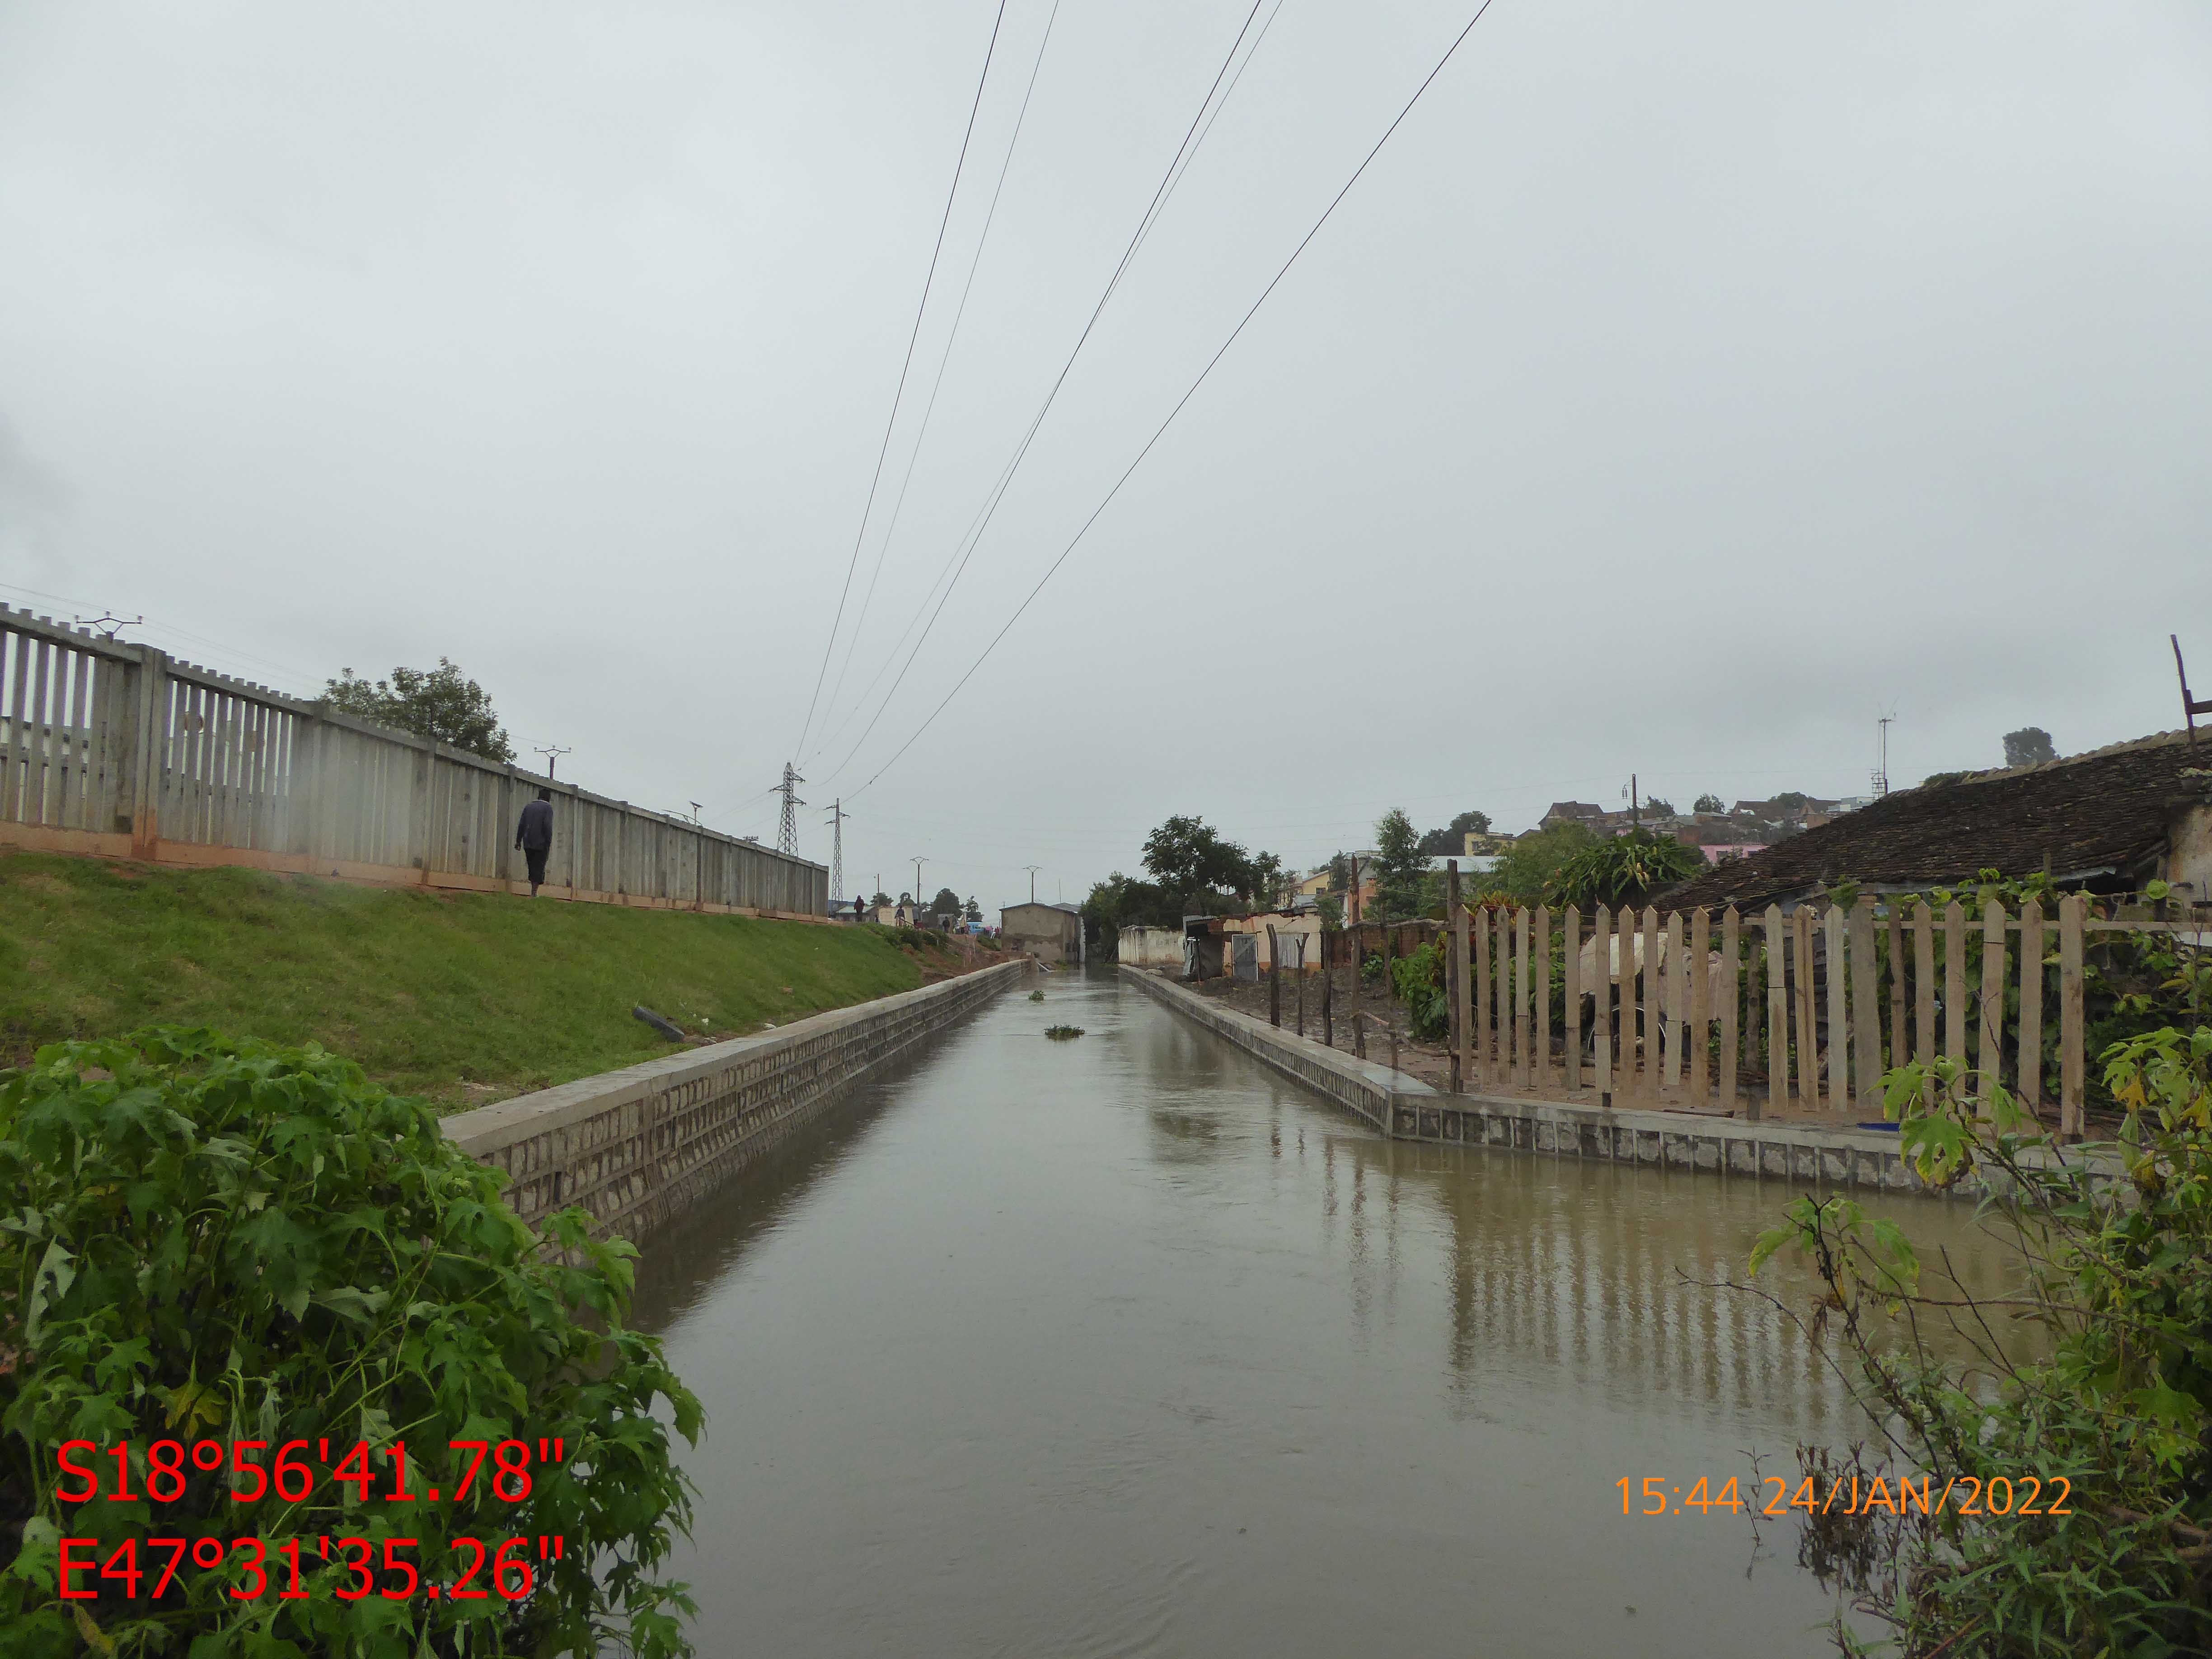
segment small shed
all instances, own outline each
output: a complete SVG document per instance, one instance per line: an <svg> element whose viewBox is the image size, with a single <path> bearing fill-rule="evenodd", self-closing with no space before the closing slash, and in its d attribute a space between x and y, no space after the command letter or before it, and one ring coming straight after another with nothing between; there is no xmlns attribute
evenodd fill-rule
<svg viewBox="0 0 2212 1659"><path fill-rule="evenodd" d="M1062 903L1026 902L1001 908L1001 938L1007 948L1043 961L1079 963L1084 960L1084 921L1077 907Z"/></svg>

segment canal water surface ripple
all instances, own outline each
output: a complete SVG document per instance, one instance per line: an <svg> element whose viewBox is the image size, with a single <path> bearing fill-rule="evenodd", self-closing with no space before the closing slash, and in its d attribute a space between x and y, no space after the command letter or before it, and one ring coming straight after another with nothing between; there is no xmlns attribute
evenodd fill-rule
<svg viewBox="0 0 2212 1659"><path fill-rule="evenodd" d="M1345 1656L1821 1655L1834 1600L1796 1561L1796 1525L1690 1513L1623 1518L1620 1479L1680 1486L1794 1471L1797 1443L1850 1440L1863 1428L1823 1358L1765 1302L1698 1283L1741 1275L1752 1241L1796 1188L1674 1171L1387 1142L1097 969L1048 977L1042 1003L1013 992L863 1089L859 1097L647 1245L637 1311L708 1410L708 1435L684 1461L699 1489L695 1536L672 1571L694 1584L702 1656ZM1986 1250L1966 1206L1902 1198L1879 1206L1965 1256ZM1073 1042L1041 1035L1062 1022L1085 1028Z"/></svg>

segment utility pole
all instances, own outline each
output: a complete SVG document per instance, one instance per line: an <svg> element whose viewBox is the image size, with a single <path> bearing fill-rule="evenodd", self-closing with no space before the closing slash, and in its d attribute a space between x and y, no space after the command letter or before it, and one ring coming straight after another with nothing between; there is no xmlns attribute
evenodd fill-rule
<svg viewBox="0 0 2212 1659"><path fill-rule="evenodd" d="M799 852L795 809L805 803L795 796L794 786L805 781L796 771L793 763L787 762L780 787L782 799L778 850L786 855L797 856Z"/></svg>
<svg viewBox="0 0 2212 1659"><path fill-rule="evenodd" d="M842 799L834 802L831 815L833 824L833 861L830 891L833 896L841 895L843 885L842 866Z"/></svg>
<svg viewBox="0 0 2212 1659"><path fill-rule="evenodd" d="M1042 866L1030 865L1023 867L1030 872L1030 902L1033 905L1036 902L1036 874Z"/></svg>
<svg viewBox="0 0 2212 1659"><path fill-rule="evenodd" d="M570 747L556 745L538 746L533 750L547 757L547 775L549 780L555 779L558 757L573 751Z"/></svg>
<svg viewBox="0 0 2212 1659"><path fill-rule="evenodd" d="M1640 828L1640 811L1637 775L1632 772L1629 791L1632 801L1632 834Z"/></svg>
<svg viewBox="0 0 2212 1659"><path fill-rule="evenodd" d="M1880 717L1878 722L1880 732L1880 763L1874 779L1875 792L1877 797L1886 796L1889 790L1887 766L1887 729L1896 717L1893 714Z"/></svg>
<svg viewBox="0 0 2212 1659"><path fill-rule="evenodd" d="M919 856L913 860L915 870L915 880L913 893L913 902L916 914L920 914L922 901L921 884L921 870L926 860Z"/></svg>

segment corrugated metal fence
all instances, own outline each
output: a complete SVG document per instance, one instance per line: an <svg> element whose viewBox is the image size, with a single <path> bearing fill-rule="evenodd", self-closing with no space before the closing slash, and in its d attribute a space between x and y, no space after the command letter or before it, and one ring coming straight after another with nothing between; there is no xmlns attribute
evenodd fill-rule
<svg viewBox="0 0 2212 1659"><path fill-rule="evenodd" d="M825 867L425 739L392 732L169 657L153 647L114 641L0 605L0 843L180 864L225 864L446 888L507 890L521 884L524 860L512 845L518 811L541 786L553 790L556 824L547 890L581 901L818 917L828 911Z"/></svg>

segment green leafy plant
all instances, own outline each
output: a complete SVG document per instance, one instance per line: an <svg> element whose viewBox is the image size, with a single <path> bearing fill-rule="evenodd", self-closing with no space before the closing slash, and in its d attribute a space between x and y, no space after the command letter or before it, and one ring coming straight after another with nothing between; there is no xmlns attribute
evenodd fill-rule
<svg viewBox="0 0 2212 1659"><path fill-rule="evenodd" d="M2119 1140L2106 1147L2060 1147L2006 1091L1948 1058L1888 1073L1885 1097L1906 1159L1932 1185L1950 1186L1978 1170L1986 1190L1982 1215L2021 1266L2021 1285L2000 1297L1976 1294L1923 1262L1901 1229L1844 1198L1799 1198L1753 1249L1753 1271L1781 1249L1802 1253L1826 1287L1808 1322L1842 1328L1864 1404L1884 1437L1877 1457L1974 1496L1931 1513L1870 1513L1854 1521L1856 1540L1817 1540L1823 1560L1856 1563L1846 1578L1859 1610L1889 1626L1904 1653L2093 1656L2204 1652L2212 1641L2212 1029L2160 1028L2111 1045L2102 1055L2106 1087L2125 1113ZM1939 1358L1936 1334L1968 1360ZM1871 1650L1838 1626L1846 1652Z"/></svg>
<svg viewBox="0 0 2212 1659"><path fill-rule="evenodd" d="M1085 1034L1084 1028L1067 1024L1056 1024L1046 1028L1044 1034L1048 1038L1055 1041L1066 1041L1081 1037Z"/></svg>
<svg viewBox="0 0 2212 1659"><path fill-rule="evenodd" d="M1042 1002L1045 999L1044 993L1040 989L1030 991L1028 1000L1034 1002Z"/></svg>
<svg viewBox="0 0 2212 1659"><path fill-rule="evenodd" d="M1392 963L1393 994L1407 1007L1408 1035L1419 1041L1433 1041L1443 1036L1449 1028L1449 1010L1445 984L1445 956L1437 942L1431 941Z"/></svg>
<svg viewBox="0 0 2212 1659"><path fill-rule="evenodd" d="M650 1336L624 1328L635 1250L592 1238L583 1211L560 1212L538 1237L500 1200L503 1177L442 1139L431 1108L368 1083L356 1066L319 1050L228 1040L208 1030L156 1027L118 1040L52 1045L0 1085L0 1622L24 1653L390 1656L593 1653L613 1643L655 1659L686 1654L684 1588L655 1577L690 1515L688 1484L672 1462L668 1428L696 1442L702 1414ZM338 1596L359 1583L341 1547L325 1559L318 1537L365 1539L373 1560L410 1562L426 1582L459 1577L471 1538L486 1544L560 1534L559 1559L524 1550L532 1582L516 1600L512 1571L485 1600ZM150 1576L135 1600L115 1572L74 1573L94 1601L59 1599L60 1542L88 1536L104 1568L131 1541L144 1568L149 1537L264 1540L272 1593L245 1601L246 1557L180 1572L158 1599ZM125 1447L135 1501L69 1502L57 1454L71 1439ZM537 1443L561 1438L562 1458L530 1463L527 1493L511 1502L483 1474L461 1495L469 1441ZM394 1480L386 1447L404 1446L409 1490L441 1489L441 1503L392 1504L331 1476L355 1443L366 1442L379 1495ZM185 1459L173 1486L149 1478L179 1447L266 1442L248 1462L292 1468L252 1490L258 1473ZM296 1538L301 1600L279 1597L290 1579L276 1551Z"/></svg>
<svg viewBox="0 0 2212 1659"><path fill-rule="evenodd" d="M1659 890L1681 881L1705 866L1700 853L1668 836L1641 830L1598 841L1565 860L1545 884L1544 901L1552 907L1640 904Z"/></svg>

